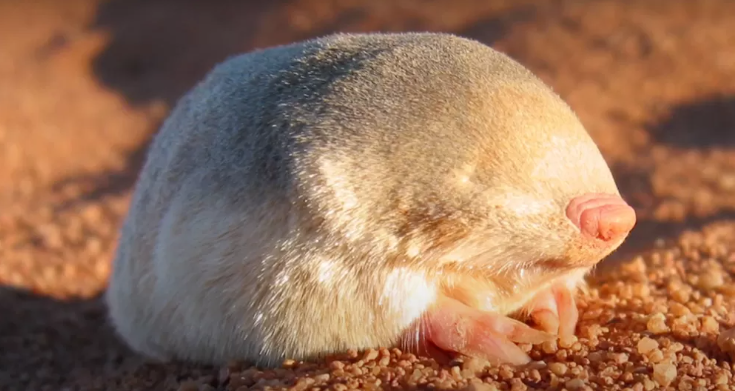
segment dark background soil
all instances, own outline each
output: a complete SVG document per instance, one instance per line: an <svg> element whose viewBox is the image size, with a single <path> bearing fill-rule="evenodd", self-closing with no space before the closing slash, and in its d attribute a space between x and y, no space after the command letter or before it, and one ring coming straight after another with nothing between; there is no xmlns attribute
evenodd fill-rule
<svg viewBox="0 0 735 391"><path fill-rule="evenodd" d="M626 261L655 248L674 246L686 230L706 234L708 226L735 232L735 2L724 0L615 1L609 0L490 1L484 0L426 1L336 0L222 1L147 0L1 0L0 15L0 390L164 389L177 386L179 380L208 369L181 365L147 366L113 336L98 295L104 290L118 229L149 139L178 97L199 80L210 67L232 54L340 31L444 31L478 39L513 56L549 83L578 113L612 167L624 195L637 209L640 220L629 241L607 262Z"/></svg>

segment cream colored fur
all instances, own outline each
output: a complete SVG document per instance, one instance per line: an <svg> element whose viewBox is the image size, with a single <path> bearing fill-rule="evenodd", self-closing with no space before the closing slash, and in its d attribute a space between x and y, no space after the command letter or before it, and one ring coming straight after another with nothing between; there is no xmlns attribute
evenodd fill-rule
<svg viewBox="0 0 735 391"><path fill-rule="evenodd" d="M234 358L274 366L285 358L311 358L338 351L391 345L435 300L440 284L462 284L462 275L485 278L495 298L486 309L506 312L517 308L552 277L581 282L590 260L607 254L574 252L569 245L578 231L562 214L570 198L588 192L618 193L610 171L576 116L550 89L517 62L477 42L447 34L339 34L236 56L223 62L178 103L154 140L138 182L122 232L106 299L114 327L132 348L155 359L223 363ZM562 259L568 267L552 270L537 265L540 259ZM458 277L446 277L445 268L452 268Z"/></svg>

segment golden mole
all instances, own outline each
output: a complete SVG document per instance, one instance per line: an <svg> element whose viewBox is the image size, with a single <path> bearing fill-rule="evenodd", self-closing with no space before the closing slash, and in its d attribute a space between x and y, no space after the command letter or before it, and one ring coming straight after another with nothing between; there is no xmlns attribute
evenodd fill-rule
<svg viewBox="0 0 735 391"><path fill-rule="evenodd" d="M351 349L398 346L411 351L432 351L470 356L519 365L531 360L515 343L544 341L558 334L574 334L577 321L576 293L590 269L619 246L636 223L636 213L621 197L608 165L573 111L549 87L513 59L479 42L444 33L335 34L235 56L221 63L177 103L152 143L123 226L106 300L116 332L137 352L159 360L181 360L215 364L242 359L263 366L277 365L286 358L308 360ZM509 316L523 313L535 321L535 328Z"/></svg>

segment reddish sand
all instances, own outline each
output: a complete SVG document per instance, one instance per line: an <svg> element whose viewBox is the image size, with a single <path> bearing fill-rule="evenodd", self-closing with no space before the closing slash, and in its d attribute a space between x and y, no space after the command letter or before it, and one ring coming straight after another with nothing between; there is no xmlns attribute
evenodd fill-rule
<svg viewBox="0 0 735 391"><path fill-rule="evenodd" d="M323 389L372 388L470 388L486 390L652 390L662 384L676 390L727 390L735 388L730 354L735 356L735 337L724 332L735 325L735 2L726 0L614 1L610 0L500 1L464 0L440 1L220 1L210 5L194 1L13 0L0 2L0 315L0 390L110 390L171 389L194 390L266 388ZM214 64L231 54L335 31L392 31L423 30L446 31L476 38L510 54L550 83L576 110L611 165L622 192L636 209L640 220L626 245L599 268L590 297L582 303L578 340L533 347L530 355L539 362L526 369L484 368L475 361L442 367L428 360L386 350L348 355L317 364L286 363L286 369L265 372L238 366L222 369L180 364L151 365L132 353L111 333L99 295L105 288L117 232L148 141L175 101Z"/></svg>

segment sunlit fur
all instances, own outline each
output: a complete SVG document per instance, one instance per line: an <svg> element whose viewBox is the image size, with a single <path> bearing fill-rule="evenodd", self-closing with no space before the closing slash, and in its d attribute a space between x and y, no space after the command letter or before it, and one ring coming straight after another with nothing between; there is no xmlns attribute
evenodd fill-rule
<svg viewBox="0 0 735 391"><path fill-rule="evenodd" d="M308 359L343 350L394 345L441 295L463 296L469 304L506 314L515 311L552 280L565 279L572 287L582 282L584 273L609 252L580 240L578 231L563 213L571 197L591 192L619 193L601 154L571 110L549 88L516 62L480 43L446 34L405 34L337 35L232 57L218 66L175 107L153 142L122 230L107 297L112 323L134 350L161 360L179 359L218 364L235 359L276 366L285 358Z"/></svg>

